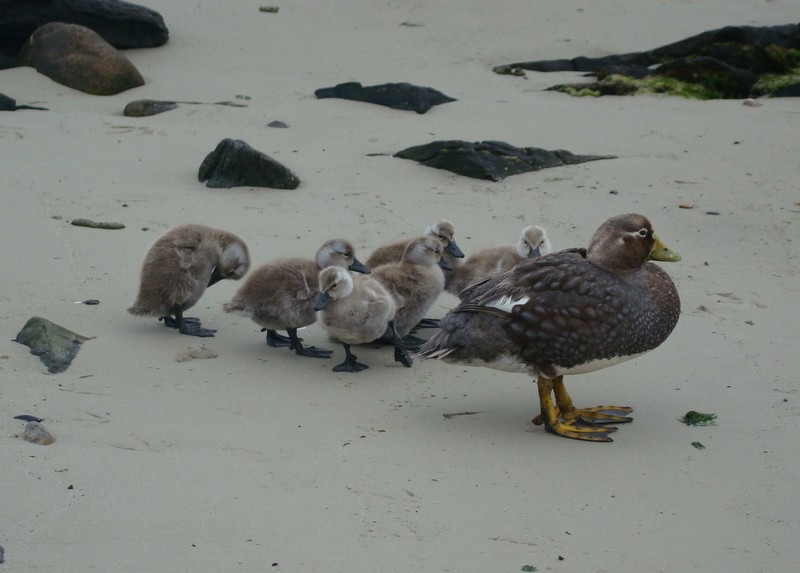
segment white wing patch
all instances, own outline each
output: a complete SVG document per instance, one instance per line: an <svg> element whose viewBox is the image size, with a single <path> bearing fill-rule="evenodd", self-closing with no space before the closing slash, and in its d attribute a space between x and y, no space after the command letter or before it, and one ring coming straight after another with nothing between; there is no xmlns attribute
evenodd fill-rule
<svg viewBox="0 0 800 573"><path fill-rule="evenodd" d="M506 312L510 312L513 307L527 303L529 300L529 296L522 296L517 298L513 298L510 296L504 296L485 304L485 306L499 309Z"/></svg>

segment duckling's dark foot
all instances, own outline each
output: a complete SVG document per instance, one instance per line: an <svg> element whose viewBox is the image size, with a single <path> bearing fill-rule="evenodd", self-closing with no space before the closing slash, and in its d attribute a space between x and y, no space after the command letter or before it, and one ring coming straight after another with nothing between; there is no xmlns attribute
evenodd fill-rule
<svg viewBox="0 0 800 573"><path fill-rule="evenodd" d="M415 328L439 328L440 324L440 320L432 318L423 318L418 323Z"/></svg>
<svg viewBox="0 0 800 573"><path fill-rule="evenodd" d="M415 351L419 349L426 341L426 340L415 336L410 334L408 334L401 338L403 348L408 350Z"/></svg>
<svg viewBox="0 0 800 573"><path fill-rule="evenodd" d="M332 371L339 372L350 372L355 373L369 368L368 365L357 362L357 357L351 353L349 344L343 344L346 354L344 362L334 367Z"/></svg>
<svg viewBox="0 0 800 573"><path fill-rule="evenodd" d="M266 340L267 346L274 347L290 347L293 341L288 337L281 335L277 331L268 329L261 329L267 331Z"/></svg>
<svg viewBox="0 0 800 573"><path fill-rule="evenodd" d="M289 349L296 351L294 352L300 356L318 358L330 358L332 354L332 350L317 348L313 346L305 347L302 344L302 339L297 336L297 329L291 328L286 330L289 335L290 341Z"/></svg>
<svg viewBox="0 0 800 573"><path fill-rule="evenodd" d="M163 321L166 327L174 328L179 329L179 322L171 316L163 316L158 319L159 321ZM200 319L196 317L183 317L182 319L185 326L200 325Z"/></svg>
<svg viewBox="0 0 800 573"><path fill-rule="evenodd" d="M196 324L186 324L181 328L179 328L179 332L182 334L199 337L214 337L216 330L214 329L209 329L201 327L199 322Z"/></svg>
<svg viewBox="0 0 800 573"><path fill-rule="evenodd" d="M401 363L405 367L412 367L413 361L407 349L395 346L394 353L394 357L395 361Z"/></svg>

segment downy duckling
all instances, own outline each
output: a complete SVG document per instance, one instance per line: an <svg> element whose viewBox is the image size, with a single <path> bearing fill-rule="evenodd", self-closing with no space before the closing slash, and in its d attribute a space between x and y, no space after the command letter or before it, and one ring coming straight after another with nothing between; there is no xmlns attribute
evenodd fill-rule
<svg viewBox="0 0 800 573"><path fill-rule="evenodd" d="M441 254L443 249L439 240L428 237L419 237L408 243L400 262L384 264L373 269L373 276L384 285L395 298L398 304L398 309L395 319L396 330L400 337L404 339L407 345L419 344L422 340L407 336L424 316L444 289L444 275L441 266ZM387 329L383 339L393 341L393 333Z"/></svg>
<svg viewBox="0 0 800 573"><path fill-rule="evenodd" d="M552 247L545 231L541 226L529 225L524 228L516 246L506 245L492 247L475 252L451 272L447 273L446 291L461 297L460 293L467 287L475 283L508 270L523 260L551 253Z"/></svg>
<svg viewBox="0 0 800 573"><path fill-rule="evenodd" d="M671 279L659 266L648 261L679 261L681 256L661 244L647 218L638 214L626 214L610 218L593 234L588 249L570 249L521 262L507 272L469 287L463 294L464 300L441 320L441 328L421 348L417 356L458 364L482 366L532 375L538 386L540 413L534 420L535 424L544 424L547 431L563 437L592 441L611 441L608 434L617 429L606 424L631 422L629 407L607 406L576 409L563 383L563 376L590 372L634 358L656 348L666 340L678 322L680 307L679 295Z"/></svg>
<svg viewBox="0 0 800 573"><path fill-rule="evenodd" d="M243 240L230 232L195 224L186 224L171 229L156 241L147 252L142 268L140 288L135 302L128 310L129 314L159 317L168 327L176 328L180 333L200 337L213 337L215 330L201 327L200 320L194 317L184 317L183 313L196 304L207 288L222 279L240 280L246 273L250 265L248 249Z"/></svg>
<svg viewBox="0 0 800 573"><path fill-rule="evenodd" d="M454 227L449 220L440 219L432 223L425 228L423 234L439 240L443 248L442 258L451 264L454 259L464 258L464 254L456 243ZM407 245L412 239L403 239L378 247L367 260L366 264L370 269L388 263L395 263L400 261Z"/></svg>
<svg viewBox="0 0 800 573"><path fill-rule="evenodd" d="M372 276L366 275L352 276L347 270L340 267L328 267L319 273L320 294L314 308L319 312L322 326L331 336L342 343L345 351L345 360L332 369L338 372L358 372L368 368L367 364L359 363L351 350L351 344L365 344L381 337L388 330L392 331L395 348L395 360L407 367L411 367L412 362L397 333L394 323L397 306L394 298L382 284Z"/></svg>
<svg viewBox="0 0 800 573"><path fill-rule="evenodd" d="M271 347L288 347L302 357L330 358L332 351L311 346L305 348L297 334L297 329L314 323L316 319L315 303L320 293L318 279L320 270L330 266L336 266L362 273L370 273L369 269L355 257L353 245L344 239L334 239L325 242L317 251L315 260L300 258L281 258L266 264L254 270L229 303L224 304L224 310L248 317L267 331L266 342ZM288 338L279 334L276 330L287 330Z"/></svg>

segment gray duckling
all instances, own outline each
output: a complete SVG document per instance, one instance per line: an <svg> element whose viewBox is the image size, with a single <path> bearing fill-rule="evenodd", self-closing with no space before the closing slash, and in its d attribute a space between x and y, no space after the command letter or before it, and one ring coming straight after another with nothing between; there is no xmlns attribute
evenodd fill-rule
<svg viewBox="0 0 800 573"><path fill-rule="evenodd" d="M408 243L400 262L385 264L372 269L374 277L384 285L395 298L398 304L398 309L395 319L396 331L407 346L419 345L423 340L408 335L420 321L443 291L445 279L442 266L442 253L443 249L439 240L426 236L421 236ZM395 335L388 329L383 337L385 341L393 342Z"/></svg>
<svg viewBox="0 0 800 573"><path fill-rule="evenodd" d="M318 250L314 260L302 258L280 258L255 269L229 302L224 305L223 310L246 316L265 329L267 345L274 347L288 347L300 356L322 358L330 358L332 351L311 346L305 348L297 334L297 329L313 324L316 320L315 304L320 293L318 278L320 270L330 266L336 266L362 273L370 273L369 269L355 257L355 252L351 243L343 239L334 239L325 242ZM277 330L287 330L288 337L279 334Z"/></svg>
<svg viewBox="0 0 800 573"><path fill-rule="evenodd" d="M328 267L319 273L320 294L314 308L319 312L321 325L332 337L342 343L345 351L345 360L332 369L338 372L358 372L367 368L367 364L359 363L356 356L351 352L351 345L368 343L382 336L388 330L392 331L395 348L395 360L409 368L412 362L408 352L404 348L395 327L394 320L398 307L393 295L375 278L370 275L352 275L345 269L338 267Z"/></svg>
<svg viewBox="0 0 800 573"><path fill-rule="evenodd" d="M451 272L446 274L446 284L445 289L449 292L458 296L467 286L509 270L518 263L526 259L552 253L552 246L545 230L541 226L529 225L524 228L516 245L502 245L488 248L477 251L471 255Z"/></svg>

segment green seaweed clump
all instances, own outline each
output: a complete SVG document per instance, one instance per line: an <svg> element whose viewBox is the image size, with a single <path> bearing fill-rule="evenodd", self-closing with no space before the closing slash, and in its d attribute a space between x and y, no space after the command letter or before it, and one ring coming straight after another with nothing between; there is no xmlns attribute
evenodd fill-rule
<svg viewBox="0 0 800 573"><path fill-rule="evenodd" d="M783 88L800 83L800 65L783 73L771 73L763 74L754 85L754 90L766 94L772 94Z"/></svg>
<svg viewBox="0 0 800 573"><path fill-rule="evenodd" d="M716 421L717 417L716 414L710 413L704 413L695 411L688 411L680 421L689 426L703 426L716 425Z"/></svg>

